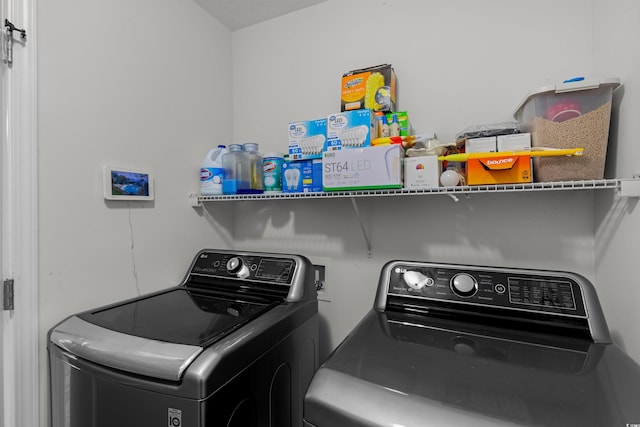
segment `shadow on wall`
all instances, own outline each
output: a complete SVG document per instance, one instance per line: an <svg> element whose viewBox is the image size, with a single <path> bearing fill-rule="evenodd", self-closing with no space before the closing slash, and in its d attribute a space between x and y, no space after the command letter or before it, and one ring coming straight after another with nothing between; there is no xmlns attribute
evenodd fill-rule
<svg viewBox="0 0 640 427"><path fill-rule="evenodd" d="M617 165L616 161L618 157L619 145L618 141L620 109L625 92L625 85L621 85L613 92L612 101L612 105L610 123L608 141L606 152L605 171L605 178L616 178Z"/></svg>
<svg viewBox="0 0 640 427"><path fill-rule="evenodd" d="M325 316L320 313L319 318L319 360L321 364L329 355L334 347L334 343L331 334L331 328L330 324L328 320Z"/></svg>
<svg viewBox="0 0 640 427"><path fill-rule="evenodd" d="M223 245L221 245L216 242L212 242L210 248L215 249L234 249L234 244L233 237L231 233L233 229L233 209L227 208L227 205L223 204L210 204L209 206L205 205L194 209L196 213L207 221L209 225L213 228L223 241Z"/></svg>
<svg viewBox="0 0 640 427"><path fill-rule="evenodd" d="M625 340L624 340L622 335L619 331L615 330L613 330L609 333L611 333L612 339L615 344L619 346L622 350L626 352Z"/></svg>
<svg viewBox="0 0 640 427"><path fill-rule="evenodd" d="M361 222L371 242L373 258L383 261L394 259L407 259L487 265L569 270L591 273L593 257L593 218L583 213L593 210L593 196L588 192L561 192L474 194L457 202L444 195L357 198ZM221 203L210 204L205 207L217 226L227 230L229 241L235 249L257 250L356 259L367 256L367 247L359 221L349 198L335 199L271 200L232 202L232 213L225 223L218 220Z"/></svg>
<svg viewBox="0 0 640 427"><path fill-rule="evenodd" d="M605 256L624 219L633 213L638 203L638 198L624 197L620 197L613 192L609 192L596 195L594 224L595 242L595 260L597 268Z"/></svg>
<svg viewBox="0 0 640 427"><path fill-rule="evenodd" d="M233 239L236 244L246 249L253 248L275 252L310 254L336 256L366 250L354 211L349 198L341 199L278 200L270 201L247 201L237 202L234 207Z"/></svg>

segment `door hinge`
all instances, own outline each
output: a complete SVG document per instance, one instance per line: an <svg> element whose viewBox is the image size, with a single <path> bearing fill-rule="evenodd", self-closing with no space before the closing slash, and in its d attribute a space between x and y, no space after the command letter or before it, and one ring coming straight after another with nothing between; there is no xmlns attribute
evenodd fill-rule
<svg viewBox="0 0 640 427"><path fill-rule="evenodd" d="M0 39L2 39L1 48L1 58L3 62L11 66L13 62L13 49L14 37L13 33L16 32L20 33L20 42L24 44L26 41L26 31L17 27L7 19L5 19L4 24L1 30Z"/></svg>
<svg viewBox="0 0 640 427"><path fill-rule="evenodd" d="M10 310L14 310L14 279L5 279L3 283L3 308L5 311Z"/></svg>

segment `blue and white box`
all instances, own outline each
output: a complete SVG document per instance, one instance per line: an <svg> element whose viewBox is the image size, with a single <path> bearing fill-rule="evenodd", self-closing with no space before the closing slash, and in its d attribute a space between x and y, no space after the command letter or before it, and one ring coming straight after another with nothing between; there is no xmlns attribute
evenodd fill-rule
<svg viewBox="0 0 640 427"><path fill-rule="evenodd" d="M324 151L334 151L343 149L360 148L371 146L371 139L377 135L375 115L368 109L361 109L332 114L327 117L327 127L326 131L327 139L325 146Z"/></svg>
<svg viewBox="0 0 640 427"><path fill-rule="evenodd" d="M314 159L312 160L306 160L290 162L284 162L282 166L283 178L282 176L283 192L286 193L315 192L322 191L322 159Z"/></svg>
<svg viewBox="0 0 640 427"><path fill-rule="evenodd" d="M289 145L289 160L294 161L312 159L321 159L323 150L326 142L327 118L289 123L288 129Z"/></svg>

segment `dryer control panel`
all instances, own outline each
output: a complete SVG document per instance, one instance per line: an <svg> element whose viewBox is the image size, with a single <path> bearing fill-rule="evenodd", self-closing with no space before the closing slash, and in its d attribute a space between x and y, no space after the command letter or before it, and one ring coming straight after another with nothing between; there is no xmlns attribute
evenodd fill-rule
<svg viewBox="0 0 640 427"><path fill-rule="evenodd" d="M191 268L190 273L200 275L229 279L239 279L245 281L260 282L287 285L292 284L297 263L295 257L287 257L263 256L258 254L250 253L203 252L198 255Z"/></svg>
<svg viewBox="0 0 640 427"><path fill-rule="evenodd" d="M390 296L407 298L408 305L414 299L441 301L457 304L503 308L528 311L561 314L580 317L586 317L586 312L582 290L578 277L562 273L470 266L459 266L440 264L398 262L387 270L386 294Z"/></svg>

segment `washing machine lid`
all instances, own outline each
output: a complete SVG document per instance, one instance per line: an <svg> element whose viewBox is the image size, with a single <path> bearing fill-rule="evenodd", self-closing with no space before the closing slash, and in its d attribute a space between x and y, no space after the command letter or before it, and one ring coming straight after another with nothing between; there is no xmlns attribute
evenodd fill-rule
<svg viewBox="0 0 640 427"><path fill-rule="evenodd" d="M254 296L226 296L195 291L179 287L160 293L111 306L83 313L77 316L93 324L124 334L166 342L193 346L206 347L252 320L277 304L275 301Z"/></svg>
<svg viewBox="0 0 640 427"><path fill-rule="evenodd" d="M275 301L248 295L244 298L215 296L178 287L158 293L72 316L53 329L50 336L51 342L69 353L102 365L155 378L178 381L192 361L207 347L233 332L279 303Z"/></svg>
<svg viewBox="0 0 640 427"><path fill-rule="evenodd" d="M315 425L365 426L414 425L426 426L501 425L563 427L569 425L593 426L624 425L640 419L640 409L636 401L640 393L640 366L615 346L555 337L495 334L489 329L477 327L461 329L453 322L429 322L420 317L406 314L392 315L371 311L350 334L316 373L305 398L305 419Z"/></svg>

